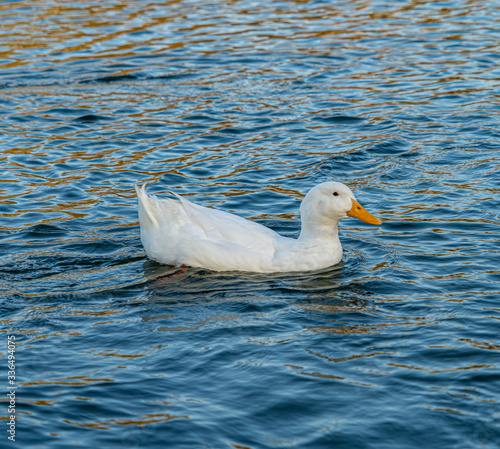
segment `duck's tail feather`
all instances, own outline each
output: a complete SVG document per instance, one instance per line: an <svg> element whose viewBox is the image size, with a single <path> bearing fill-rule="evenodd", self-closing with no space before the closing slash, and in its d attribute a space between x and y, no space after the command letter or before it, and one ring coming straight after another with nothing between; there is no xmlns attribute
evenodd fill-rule
<svg viewBox="0 0 500 449"><path fill-rule="evenodd" d="M148 226L158 226L158 221L157 221L151 208L150 198L145 189L146 183L140 187L136 183L135 188L137 194L139 206L139 220L141 225Z"/></svg>

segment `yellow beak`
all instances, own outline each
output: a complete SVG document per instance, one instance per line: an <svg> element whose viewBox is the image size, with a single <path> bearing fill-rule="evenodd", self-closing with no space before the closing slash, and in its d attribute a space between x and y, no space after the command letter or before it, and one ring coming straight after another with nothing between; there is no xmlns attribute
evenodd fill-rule
<svg viewBox="0 0 500 449"><path fill-rule="evenodd" d="M379 225L383 222L382 221L370 213L362 206L355 200L352 200L353 205L351 210L346 214L351 217L356 218L368 224Z"/></svg>

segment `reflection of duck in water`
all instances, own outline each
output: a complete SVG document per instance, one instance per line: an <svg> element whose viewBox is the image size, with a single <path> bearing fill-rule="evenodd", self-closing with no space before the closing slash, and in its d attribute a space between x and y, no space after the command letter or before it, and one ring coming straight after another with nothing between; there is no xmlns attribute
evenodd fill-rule
<svg viewBox="0 0 500 449"><path fill-rule="evenodd" d="M351 190L342 183L331 181L317 185L308 192L300 206L302 229L298 239L283 237L267 227L226 212L197 205L177 195L178 201L171 199L161 199L147 194L144 187L136 187L139 203L139 217L142 242L148 256L158 262L171 265L184 265L220 271L282 272L314 270L332 266L342 259L342 248L338 235L338 221L348 217L353 217L370 224L381 224L380 220L372 215L357 202Z"/></svg>

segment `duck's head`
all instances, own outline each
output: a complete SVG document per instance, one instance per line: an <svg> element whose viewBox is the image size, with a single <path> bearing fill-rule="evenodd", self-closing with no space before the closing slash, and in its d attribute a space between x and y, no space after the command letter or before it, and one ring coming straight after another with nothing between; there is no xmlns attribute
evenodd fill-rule
<svg viewBox="0 0 500 449"><path fill-rule="evenodd" d="M300 209L302 221L312 221L319 225L326 225L337 224L339 220L350 217L356 218L368 224L378 225L382 222L370 213L362 206L357 201L351 190L345 185L341 183L333 181L329 181L318 185L312 188L307 194L303 200Z"/></svg>

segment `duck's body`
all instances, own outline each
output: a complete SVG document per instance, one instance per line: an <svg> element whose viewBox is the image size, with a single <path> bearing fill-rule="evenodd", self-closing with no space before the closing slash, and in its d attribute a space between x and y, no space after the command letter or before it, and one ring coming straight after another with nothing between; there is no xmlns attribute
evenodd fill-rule
<svg viewBox="0 0 500 449"><path fill-rule="evenodd" d="M350 215L373 224L380 224L380 220L374 217L358 204L348 186L332 181L315 186L305 197L301 205L302 230L298 239L284 237L264 226L233 214L197 205L176 195L179 201L171 199L159 199L146 193L145 188L136 186L139 203L139 218L141 230L141 240L148 256L152 259L164 264L206 268L217 271L283 272L315 270L337 264L342 259L342 249L338 234L338 221Z"/></svg>

